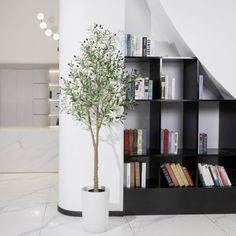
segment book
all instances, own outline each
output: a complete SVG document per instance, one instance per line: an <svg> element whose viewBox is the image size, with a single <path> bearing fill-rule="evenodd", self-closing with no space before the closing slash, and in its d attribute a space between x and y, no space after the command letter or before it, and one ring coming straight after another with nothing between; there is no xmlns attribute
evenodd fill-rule
<svg viewBox="0 0 236 236"><path fill-rule="evenodd" d="M188 182L190 187L193 187L194 185L194 184L188 170L186 167L182 167L184 174Z"/></svg>
<svg viewBox="0 0 236 236"><path fill-rule="evenodd" d="M225 169L223 166L220 166L221 172L224 177L226 184L226 185L230 187L231 185L232 187L232 184Z"/></svg>
<svg viewBox="0 0 236 236"><path fill-rule="evenodd" d="M168 154L168 132L169 134L168 130L169 129L164 129L164 154Z"/></svg>
<svg viewBox="0 0 236 236"><path fill-rule="evenodd" d="M142 138L142 129L137 129L137 155L142 155L142 141L143 143Z"/></svg>
<svg viewBox="0 0 236 236"><path fill-rule="evenodd" d="M175 163L174 163L170 164L170 165L174 173L180 187L183 187L184 186L184 182L183 182L181 177L178 171Z"/></svg>
<svg viewBox="0 0 236 236"><path fill-rule="evenodd" d="M165 77L163 74L161 77L161 99L165 99Z"/></svg>
<svg viewBox="0 0 236 236"><path fill-rule="evenodd" d="M203 99L203 94L204 84L203 79L204 79L203 75L199 75L199 99Z"/></svg>
<svg viewBox="0 0 236 236"><path fill-rule="evenodd" d="M175 187L178 187L179 185L179 184L175 175L169 163L168 162L165 166L168 172L169 176L170 176Z"/></svg>
<svg viewBox="0 0 236 236"><path fill-rule="evenodd" d="M149 80L148 83L149 81L148 88L148 99L151 100L153 99L153 80Z"/></svg>
<svg viewBox="0 0 236 236"><path fill-rule="evenodd" d="M135 164L136 163L132 162L130 164L130 188L134 188L135 186Z"/></svg>
<svg viewBox="0 0 236 236"><path fill-rule="evenodd" d="M135 130L131 129L129 131L129 155L133 155L134 154L133 149L134 151L134 131Z"/></svg>
<svg viewBox="0 0 236 236"><path fill-rule="evenodd" d="M138 146L136 145L138 145L137 141L138 143L138 131L139 130L135 129L133 131L133 155L137 155L137 150Z"/></svg>
<svg viewBox="0 0 236 236"><path fill-rule="evenodd" d="M174 132L174 149L173 153L176 154L178 153L178 132Z"/></svg>
<svg viewBox="0 0 236 236"><path fill-rule="evenodd" d="M208 167L210 171L212 178L214 182L214 186L219 187L220 187L220 185L219 181L217 177L217 174L216 173L213 165L208 165Z"/></svg>
<svg viewBox="0 0 236 236"><path fill-rule="evenodd" d="M141 188L146 188L146 163L144 162L142 162L141 171Z"/></svg>
<svg viewBox="0 0 236 236"><path fill-rule="evenodd" d="M125 155L129 155L129 131L130 130L126 129L124 131L124 153Z"/></svg>
<svg viewBox="0 0 236 236"><path fill-rule="evenodd" d="M130 185L131 177L131 163L125 163L124 170L124 179L125 187L130 188L131 184Z"/></svg>
<svg viewBox="0 0 236 236"><path fill-rule="evenodd" d="M171 99L175 99L175 78L171 78Z"/></svg>
<svg viewBox="0 0 236 236"><path fill-rule="evenodd" d="M174 185L174 184L171 178L168 173L167 168L166 170L165 164L163 164L159 167L161 167L162 171L167 182L169 186L169 187L173 187Z"/></svg>
<svg viewBox="0 0 236 236"><path fill-rule="evenodd" d="M176 167L178 172L183 182L185 187L188 187L189 185L187 178L185 176L181 166L178 162L176 165Z"/></svg>
<svg viewBox="0 0 236 236"><path fill-rule="evenodd" d="M160 149L160 153L163 154L164 154L164 129L161 129L161 136L160 140L161 138Z"/></svg>
<svg viewBox="0 0 236 236"><path fill-rule="evenodd" d="M141 181L140 174L140 163L138 162L136 162L134 163L135 167L135 187L140 188L141 186L141 184L140 179Z"/></svg>
<svg viewBox="0 0 236 236"><path fill-rule="evenodd" d="M150 78L146 77L144 79L144 89L143 93L144 91L143 99L144 99L148 100L149 96L149 79Z"/></svg>
<svg viewBox="0 0 236 236"><path fill-rule="evenodd" d="M142 129L142 155L146 155L147 153L147 130L146 129Z"/></svg>
<svg viewBox="0 0 236 236"><path fill-rule="evenodd" d="M207 185L203 176L203 168L201 164L202 163L198 163L198 166L199 178L203 186L203 187L207 186Z"/></svg>
<svg viewBox="0 0 236 236"><path fill-rule="evenodd" d="M147 56L147 37L143 37L142 40L142 56Z"/></svg>
<svg viewBox="0 0 236 236"><path fill-rule="evenodd" d="M171 144L172 139L171 135L172 131L169 131L168 134L168 153L171 154L172 152L172 148L171 150L172 146L172 142Z"/></svg>

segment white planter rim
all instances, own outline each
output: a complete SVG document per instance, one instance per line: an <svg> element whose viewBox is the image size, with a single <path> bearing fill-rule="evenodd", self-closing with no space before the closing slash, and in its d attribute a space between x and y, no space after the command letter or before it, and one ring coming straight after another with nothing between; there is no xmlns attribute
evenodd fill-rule
<svg viewBox="0 0 236 236"><path fill-rule="evenodd" d="M99 194L109 191L109 188L104 186L100 186L99 189L100 190L104 190L102 191L97 192L89 191L90 190L94 189L94 187L92 186L86 186L82 188L82 191L89 192L87 193Z"/></svg>

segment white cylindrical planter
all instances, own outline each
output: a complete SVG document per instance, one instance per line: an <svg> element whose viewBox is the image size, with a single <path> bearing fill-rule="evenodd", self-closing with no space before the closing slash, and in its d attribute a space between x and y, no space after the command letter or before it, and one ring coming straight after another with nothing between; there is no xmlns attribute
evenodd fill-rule
<svg viewBox="0 0 236 236"><path fill-rule="evenodd" d="M83 226L85 230L86 231L92 233L101 233L106 231L108 227L109 213L109 189L102 186L102 187L99 188L103 191L97 192L88 191L94 188L90 186L82 188L82 212Z"/></svg>

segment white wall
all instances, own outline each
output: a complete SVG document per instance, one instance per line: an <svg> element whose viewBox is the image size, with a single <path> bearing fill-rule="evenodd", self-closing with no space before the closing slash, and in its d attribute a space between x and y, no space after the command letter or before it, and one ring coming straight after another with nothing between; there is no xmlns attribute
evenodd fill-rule
<svg viewBox="0 0 236 236"><path fill-rule="evenodd" d="M126 33L128 33L147 36L151 38L152 54L156 56L193 56L192 52L185 43L180 36L166 14L159 0L126 0L125 13L125 29Z"/></svg>
<svg viewBox="0 0 236 236"><path fill-rule="evenodd" d="M221 0L181 0L177 1L169 0L160 0L167 14L183 39L193 52L207 69L226 90L236 97L235 67L236 41L236 30L235 26L236 18L236 1L232 0L223 1Z"/></svg>
<svg viewBox="0 0 236 236"><path fill-rule="evenodd" d="M45 14L48 25L55 30L59 30L53 27L58 26L58 0L9 0L0 0L0 64L3 63L9 64L10 63L35 63L39 64L58 63L58 51L57 53L58 42L55 41L45 36L43 31L39 27L39 22L36 17L37 13L42 12Z"/></svg>
<svg viewBox="0 0 236 236"><path fill-rule="evenodd" d="M76 211L81 211L81 187L92 184L93 176L93 152L90 133L66 115L60 115L60 139L59 162L59 206L67 210ZM87 35L87 29L95 22L109 28L115 32L119 30L124 32L124 0L117 1L115 0L85 0L87 1L79 0L60 0L60 31L61 35L60 44L60 75L66 77L68 73L68 62L72 59L73 55L79 53L79 42L83 40ZM110 187L110 210L117 211L123 211L123 125L114 126L110 129L103 129L102 131L99 155L99 168L100 184Z"/></svg>

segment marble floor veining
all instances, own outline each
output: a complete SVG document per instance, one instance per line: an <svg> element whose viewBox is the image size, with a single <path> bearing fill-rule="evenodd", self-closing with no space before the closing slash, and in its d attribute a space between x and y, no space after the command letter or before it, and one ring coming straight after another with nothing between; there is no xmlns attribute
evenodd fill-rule
<svg viewBox="0 0 236 236"><path fill-rule="evenodd" d="M84 232L82 226L82 221L80 217L71 217L60 214L57 210L57 174L53 173L36 173L32 174L0 174L0 236L87 236L92 234ZM194 236L236 236L236 214L230 214L226 215L223 214L219 215L165 215L143 216L109 217L109 229L106 233L98 234L102 236Z"/></svg>

